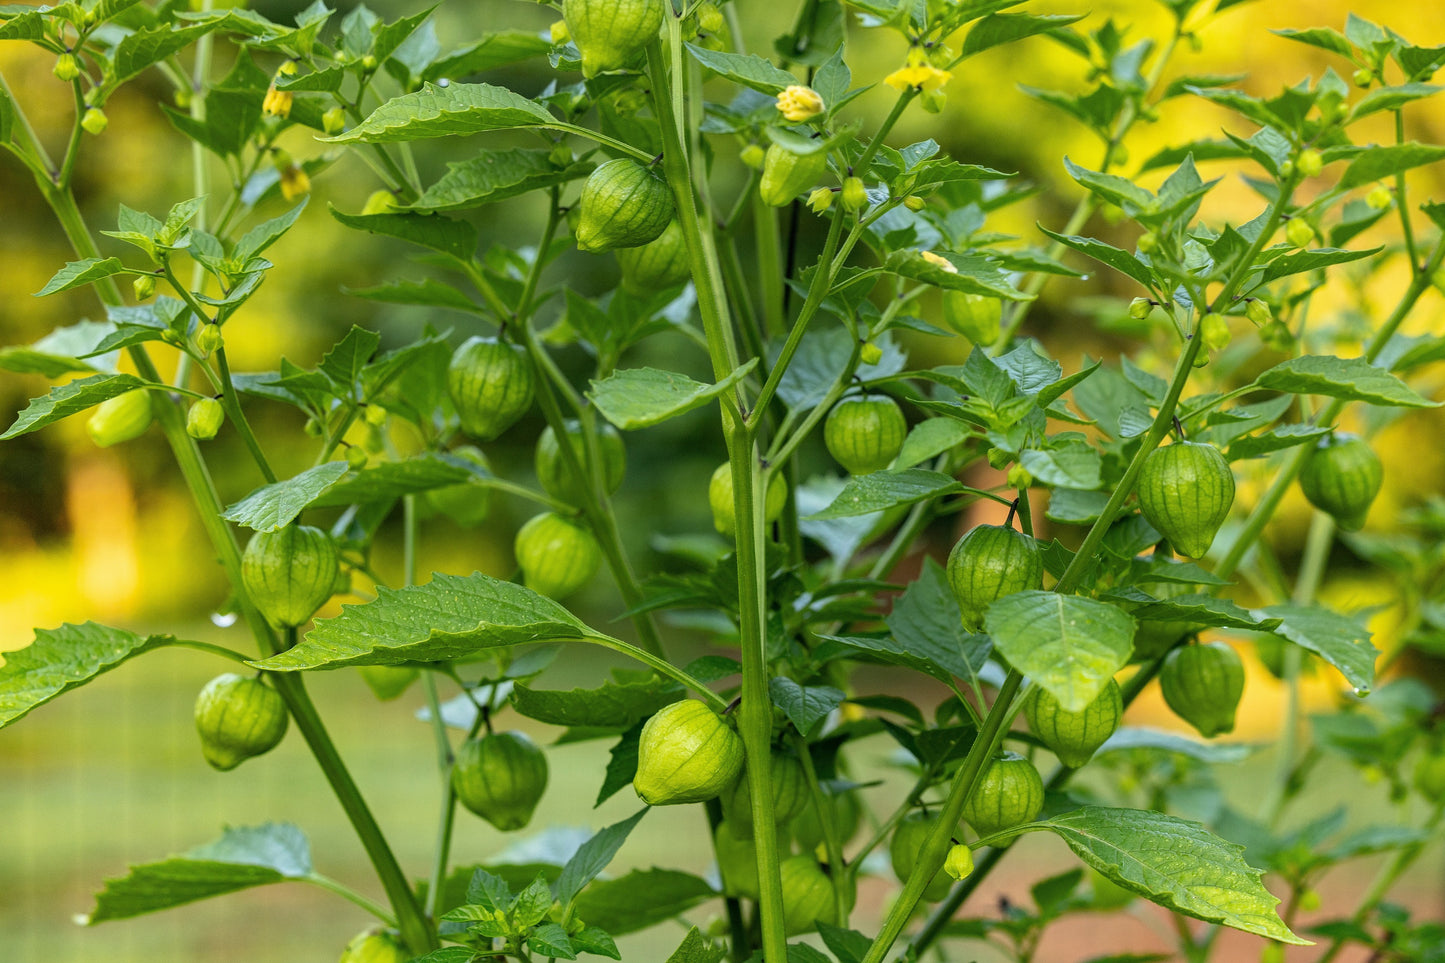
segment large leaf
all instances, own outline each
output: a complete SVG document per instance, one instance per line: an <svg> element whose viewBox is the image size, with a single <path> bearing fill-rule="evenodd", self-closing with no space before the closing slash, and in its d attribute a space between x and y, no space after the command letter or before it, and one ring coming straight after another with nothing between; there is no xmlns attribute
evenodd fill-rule
<svg viewBox="0 0 1445 963"><path fill-rule="evenodd" d="M675 870L651 869L633 871L617 879L594 882L584 890L576 900L576 914L588 923L616 936L645 929L677 916L707 899L716 898L718 893L701 878Z"/></svg>
<svg viewBox="0 0 1445 963"><path fill-rule="evenodd" d="M607 420L620 429L628 430L652 426L702 406L731 388L756 366L758 359L752 359L715 384L702 384L680 373L644 367L616 371L602 381L593 381L588 396Z"/></svg>
<svg viewBox="0 0 1445 963"><path fill-rule="evenodd" d="M563 868L556 885L556 898L565 906L605 869L637 824L649 810L645 807L631 817L601 830L580 847Z"/></svg>
<svg viewBox="0 0 1445 963"><path fill-rule="evenodd" d="M1243 858L1243 847L1220 839L1198 824L1155 812L1087 806L1049 819L1040 825L1058 834L1083 861L1120 886L1176 912L1290 944L1309 945L1280 921L1274 907L1280 902L1259 883L1262 871L1249 866Z"/></svg>
<svg viewBox="0 0 1445 963"><path fill-rule="evenodd" d="M340 222L356 229L398 238L442 253L463 261L469 260L475 252L478 236L477 229L469 223L435 214L419 214L403 212L356 215L342 213L333 207L330 212Z"/></svg>
<svg viewBox="0 0 1445 963"><path fill-rule="evenodd" d="M655 676L635 681L618 682L608 681L599 688L562 690L534 689L520 682L513 688L513 708L523 715L551 725L624 730L649 717L659 709L683 697L684 693L676 682Z"/></svg>
<svg viewBox="0 0 1445 963"><path fill-rule="evenodd" d="M1309 608L1287 605L1276 605L1259 610L1256 614L1280 619L1283 623L1272 631L1278 635L1318 655L1341 672L1349 683L1363 694L1374 686L1375 662L1379 652L1372 643L1370 631L1354 620L1322 608Z"/></svg>
<svg viewBox="0 0 1445 963"><path fill-rule="evenodd" d="M446 173L409 206L419 211L446 211L471 208L521 195L537 189L561 184L588 174L593 166L589 164L575 164L559 167L552 163L549 151L511 149L480 152L463 161L450 163Z"/></svg>
<svg viewBox="0 0 1445 963"><path fill-rule="evenodd" d="M1413 143L1368 148L1354 157L1342 176L1338 186L1342 190L1356 187L1389 177L1415 167L1433 163L1445 157L1445 147Z"/></svg>
<svg viewBox="0 0 1445 963"><path fill-rule="evenodd" d="M0 727L10 724L34 709L69 690L85 684L130 658L163 646L176 644L176 637L168 635L144 636L91 622L79 625L66 624L56 629L37 629L31 645L5 654L0 671Z"/></svg>
<svg viewBox="0 0 1445 963"><path fill-rule="evenodd" d="M274 672L358 665L398 664L409 661L445 661L470 655L485 649L522 643L570 639L603 638L557 603L522 586L478 573L467 576L437 574L426 584L397 589L379 588L377 598L365 604L343 606L342 615L316 622L304 641L290 650L251 664Z"/></svg>
<svg viewBox="0 0 1445 963"><path fill-rule="evenodd" d="M131 917L261 885L311 878L312 872L309 845L301 829L289 824L266 824L258 827L228 828L220 840L157 863L136 865L123 878L107 880L104 889L96 896L96 907L85 921L91 924Z"/></svg>
<svg viewBox="0 0 1445 963"><path fill-rule="evenodd" d="M1361 358L1344 359L1332 356L1307 355L1285 361L1262 373L1255 381L1260 387L1298 394L1315 394L1385 406L1418 407L1436 407L1439 403L1423 398L1395 376Z"/></svg>
<svg viewBox="0 0 1445 963"><path fill-rule="evenodd" d="M47 395L31 399L27 407L5 433L0 435L1 441L34 431L120 395L145 386L146 382L130 374L98 374L54 387Z"/></svg>
<svg viewBox="0 0 1445 963"><path fill-rule="evenodd" d="M346 461L336 461L314 467L288 479L260 487L226 509L222 517L259 532L274 532L294 521L305 508L338 482L348 469Z"/></svg>
<svg viewBox="0 0 1445 963"><path fill-rule="evenodd" d="M1134 619L1116 606L1095 600L1041 591L1027 591L1003 597L991 605L985 615L985 625L998 651L1015 667L1052 694L1067 712L1084 711L1129 659L1136 624Z"/></svg>
<svg viewBox="0 0 1445 963"><path fill-rule="evenodd" d="M443 87L428 83L419 91L397 97L383 104L355 128L328 139L336 143L381 143L468 134L496 130L550 125L556 121L543 106L508 89L487 84L453 83Z"/></svg>
<svg viewBox="0 0 1445 963"><path fill-rule="evenodd" d="M776 95L782 92L785 88L800 83L795 76L773 65L770 61L758 56L710 50L693 44L686 44L689 53L702 65L734 82L769 95Z"/></svg>
<svg viewBox="0 0 1445 963"><path fill-rule="evenodd" d="M951 476L924 469L911 468L900 471L880 471L852 478L833 502L825 509L810 516L814 519L829 519L868 514L962 491L965 487Z"/></svg>
<svg viewBox="0 0 1445 963"><path fill-rule="evenodd" d="M906 651L927 659L950 674L977 686L979 672L987 659L991 647L988 637L965 631L957 601L949 585L944 568L931 559L926 559L920 575L895 603L885 622L899 646Z"/></svg>
<svg viewBox="0 0 1445 963"><path fill-rule="evenodd" d="M372 502L388 502L401 497L455 484L468 482L482 485L494 477L469 461L452 455L429 452L397 462L383 462L363 469L330 487L309 503L311 507L330 507Z"/></svg>

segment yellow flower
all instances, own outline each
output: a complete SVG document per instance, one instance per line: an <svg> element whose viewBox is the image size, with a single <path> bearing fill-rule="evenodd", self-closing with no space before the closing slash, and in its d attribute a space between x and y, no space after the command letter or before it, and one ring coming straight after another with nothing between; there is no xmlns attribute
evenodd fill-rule
<svg viewBox="0 0 1445 963"><path fill-rule="evenodd" d="M958 269L954 264L945 258L931 251L920 251L921 257L931 265L952 274L958 274Z"/></svg>
<svg viewBox="0 0 1445 963"><path fill-rule="evenodd" d="M913 88L925 93L932 93L938 91L951 80L951 72L937 68L929 60L926 53L921 48L913 48L909 53L905 66L887 76L883 81L901 92Z"/></svg>
<svg viewBox="0 0 1445 963"><path fill-rule="evenodd" d="M798 85L791 85L777 96L777 108L789 122L805 122L821 113L825 108L824 101L816 91L809 87Z"/></svg>
<svg viewBox="0 0 1445 963"><path fill-rule="evenodd" d="M310 192L310 187L309 177L300 166L293 164L281 170L280 175L280 186L283 196L288 202Z"/></svg>
<svg viewBox="0 0 1445 963"><path fill-rule="evenodd" d="M263 101L263 114L285 118L289 116L293 104L294 96L291 92L278 90L273 82L269 87Z"/></svg>

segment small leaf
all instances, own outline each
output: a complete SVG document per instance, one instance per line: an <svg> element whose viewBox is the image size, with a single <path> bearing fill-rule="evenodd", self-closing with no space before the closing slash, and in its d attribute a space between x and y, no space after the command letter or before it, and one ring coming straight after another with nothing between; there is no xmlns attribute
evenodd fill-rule
<svg viewBox="0 0 1445 963"><path fill-rule="evenodd" d="M442 253L463 261L469 261L475 252L478 239L477 229L469 223L433 214L417 214L401 212L364 215L347 215L331 206L332 216L345 225L372 233L395 237Z"/></svg>
<svg viewBox="0 0 1445 963"><path fill-rule="evenodd" d="M5 433L0 435L0 440L7 440L39 429L135 389L144 387L147 383L130 374L98 374L52 388L47 395L31 399L27 407Z"/></svg>
<svg viewBox="0 0 1445 963"><path fill-rule="evenodd" d="M1079 712L1086 708L1130 658L1136 621L1118 607L1100 601L1041 591L1028 591L1006 596L991 604L985 615L985 625L997 649L1015 667L1052 694L1066 711Z"/></svg>
<svg viewBox="0 0 1445 963"><path fill-rule="evenodd" d="M372 331L353 325L344 337L328 351L317 369L338 385L348 395L367 364L375 354L380 344L380 336Z"/></svg>
<svg viewBox="0 0 1445 963"><path fill-rule="evenodd" d="M1043 233L1091 258L1108 266L1136 281L1148 289L1153 290L1155 286L1155 281L1148 267L1131 254L1104 242L1091 238L1058 234L1041 227Z"/></svg>
<svg viewBox="0 0 1445 963"><path fill-rule="evenodd" d="M846 696L842 691L828 686L804 686L789 678L777 676L770 680L769 689L773 704L782 709L798 730L805 736L813 730L814 726L840 705Z"/></svg>
<svg viewBox="0 0 1445 963"><path fill-rule="evenodd" d="M78 625L66 624L56 629L37 629L32 643L26 647L6 653L0 669L0 729L67 691L85 684L133 657L163 646L177 644L172 635L141 635L91 622Z"/></svg>
<svg viewBox="0 0 1445 963"><path fill-rule="evenodd" d="M967 426L952 418L929 418L913 426L905 440L903 447L894 464L897 469L910 468L953 448L973 436L974 432Z"/></svg>
<svg viewBox="0 0 1445 963"><path fill-rule="evenodd" d="M238 263L243 263L260 254L288 231L294 224L306 207L310 197L306 197L289 211L255 226L246 232L236 244L234 256Z"/></svg>
<svg viewBox="0 0 1445 963"><path fill-rule="evenodd" d="M1309 608L1287 605L1275 605L1259 610L1256 614L1280 619L1282 623L1274 633L1318 655L1339 670L1348 682L1363 694L1374 686L1375 662L1380 653L1371 642L1371 632L1356 621L1323 608Z"/></svg>
<svg viewBox="0 0 1445 963"><path fill-rule="evenodd" d="M556 885L556 897L565 907L591 882L606 868L641 819L650 811L645 807L632 817L602 829L579 848L564 866Z"/></svg>
<svg viewBox="0 0 1445 963"><path fill-rule="evenodd" d="M1397 377L1361 358L1346 359L1330 356L1307 355L1285 361L1261 374L1255 382L1259 387L1299 394L1316 394L1345 400L1360 401L1383 406L1418 407L1436 407L1440 404L1421 397Z"/></svg>
<svg viewBox="0 0 1445 963"><path fill-rule="evenodd" d="M710 50L688 42L686 47L691 56L704 66L718 74L742 86L748 87L768 95L776 95L782 92L786 87L799 84L798 79L792 74L778 68L769 61L757 56Z"/></svg>
<svg viewBox="0 0 1445 963"><path fill-rule="evenodd" d="M1345 190L1375 182L1416 167L1434 163L1445 157L1445 147L1412 143L1369 148L1355 156L1340 179L1338 189Z"/></svg>
<svg viewBox="0 0 1445 963"><path fill-rule="evenodd" d="M1329 433L1331 429L1327 427L1304 424L1291 424L1268 430L1255 435L1246 435L1239 438L1229 445L1226 456L1229 461L1260 457L1281 450L1311 441Z"/></svg>
<svg viewBox="0 0 1445 963"><path fill-rule="evenodd" d="M700 903L719 896L703 879L690 874L666 869L633 870L613 880L595 881L580 894L575 903L576 916L616 937L644 929L680 915Z"/></svg>
<svg viewBox="0 0 1445 963"><path fill-rule="evenodd" d="M1284 255L1275 259L1268 264L1261 278L1262 282L1267 283L1293 274L1322 269L1329 266L1367 258L1379 253L1382 248L1352 251L1333 248L1322 248L1301 251Z"/></svg>
<svg viewBox="0 0 1445 963"><path fill-rule="evenodd" d="M607 420L620 429L627 430L653 426L702 406L731 388L745 377L757 364L756 358L742 365L721 381L710 385L699 383L682 374L651 368L638 368L618 370L602 381L593 381L588 396Z"/></svg>
<svg viewBox="0 0 1445 963"><path fill-rule="evenodd" d="M390 99L353 129L325 140L335 143L383 143L476 133L495 130L553 125L557 122L543 106L508 89L487 84L453 83L443 87L427 83L422 90Z"/></svg>
<svg viewBox="0 0 1445 963"><path fill-rule="evenodd" d="M409 206L417 211L444 211L468 209L522 195L535 190L561 184L587 175L594 167L590 164L573 164L559 168L551 162L549 151L512 149L480 152L463 161L448 163L448 172Z"/></svg>
<svg viewBox="0 0 1445 963"><path fill-rule="evenodd" d="M1262 871L1250 867L1242 858L1243 848L1209 833L1201 825L1154 812L1086 806L1044 821L1039 825L1058 834L1083 861L1115 883L1162 906L1188 916L1295 945L1309 945L1281 922L1274 908L1278 902L1258 881Z"/></svg>
<svg viewBox="0 0 1445 963"><path fill-rule="evenodd" d="M676 682L654 676L643 680L618 683L610 681L598 688L590 689L554 690L534 689L520 683L513 690L513 708L522 715L551 725L608 729L623 731L646 719L664 706L682 698L683 692Z"/></svg>
<svg viewBox="0 0 1445 963"><path fill-rule="evenodd" d="M925 469L910 468L900 471L879 471L850 479L845 488L827 508L808 517L818 520L869 514L963 491L965 486L950 476Z"/></svg>
<svg viewBox="0 0 1445 963"><path fill-rule="evenodd" d="M60 292L91 283L123 272L127 269L118 258L88 258L80 261L70 262L53 276L41 290L35 293L36 298Z"/></svg>
<svg viewBox="0 0 1445 963"><path fill-rule="evenodd" d="M593 807L599 806L618 791L630 785L636 774L639 755L640 735L643 723L640 723L624 733L610 751L603 783Z"/></svg>
<svg viewBox="0 0 1445 963"><path fill-rule="evenodd" d="M345 461L323 463L289 479L260 487L226 509L222 516L228 520L260 532L274 532L294 521L305 508L339 481L349 468Z"/></svg>
<svg viewBox="0 0 1445 963"><path fill-rule="evenodd" d="M705 938L695 925L690 930L677 950L667 959L666 963L718 963L726 953L722 948L713 944Z"/></svg>
<svg viewBox="0 0 1445 963"><path fill-rule="evenodd" d="M968 57L993 47L1014 42L1038 34L1052 31L1082 19L1082 15L1045 15L1013 14L993 13L978 21L969 32L962 45L961 56Z"/></svg>

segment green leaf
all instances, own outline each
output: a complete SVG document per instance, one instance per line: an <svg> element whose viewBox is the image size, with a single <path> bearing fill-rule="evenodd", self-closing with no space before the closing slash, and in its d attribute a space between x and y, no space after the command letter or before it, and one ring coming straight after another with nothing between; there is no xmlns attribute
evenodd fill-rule
<svg viewBox="0 0 1445 963"><path fill-rule="evenodd" d="M1354 105L1346 122L1347 124L1376 112L1387 110L1396 110L1411 102L1430 96L1445 88L1438 86L1420 83L1408 83L1403 85L1382 87L1373 90Z"/></svg>
<svg viewBox="0 0 1445 963"><path fill-rule="evenodd" d="M1040 826L1058 834L1083 861L1115 883L1162 906L1185 915L1295 945L1311 945L1291 932L1279 919L1274 908L1278 902L1258 881L1263 871L1252 868L1242 859L1243 848L1209 833L1201 825L1154 812L1086 806L1044 821Z"/></svg>
<svg viewBox="0 0 1445 963"><path fill-rule="evenodd" d="M975 434L968 426L953 418L930 418L913 425L895 462L895 468L900 470L913 467L955 447Z"/></svg>
<svg viewBox="0 0 1445 963"><path fill-rule="evenodd" d="M1038 16L1026 14L1008 14L994 13L977 22L969 32L962 45L961 56L967 57L991 48L1057 29L1082 19L1082 15L1056 15Z"/></svg>
<svg viewBox="0 0 1445 963"><path fill-rule="evenodd" d="M35 708L113 669L128 659L164 646L177 644L172 635L141 635L91 622L78 625L66 624L56 629L37 629L32 644L3 654L4 662L0 667L0 729L19 719Z"/></svg>
<svg viewBox="0 0 1445 963"><path fill-rule="evenodd" d="M616 937L638 931L673 918L701 903L719 896L703 879L671 869L633 870L618 879L592 882L576 899L576 916Z"/></svg>
<svg viewBox="0 0 1445 963"><path fill-rule="evenodd" d="M341 341L331 348L318 366L318 370L349 394L363 371L378 349L381 337L375 332L353 325Z"/></svg>
<svg viewBox="0 0 1445 963"><path fill-rule="evenodd" d="M537 958L560 959L572 960L577 958L577 953L565 929L555 922L548 922L534 928L527 937L527 946Z"/></svg>
<svg viewBox="0 0 1445 963"><path fill-rule="evenodd" d="M1061 243L1124 274L1149 289L1154 289L1155 282L1149 268L1131 254L1096 239L1058 234L1040 226L1040 230Z"/></svg>
<svg viewBox="0 0 1445 963"><path fill-rule="evenodd" d="M1006 596L991 604L985 615L985 624L997 650L1017 669L1051 693L1066 711L1079 712L1086 708L1130 658L1136 621L1118 607L1100 601L1042 591L1028 591Z"/></svg>
<svg viewBox="0 0 1445 963"><path fill-rule="evenodd" d="M682 698L684 693L676 682L655 675L641 680L618 682L609 681L595 689L548 690L534 689L520 682L513 687L512 706L520 714L551 725L608 729L623 731L648 718L659 709Z"/></svg>
<svg viewBox="0 0 1445 963"><path fill-rule="evenodd" d="M1102 484L1102 461L1099 452L1084 442L1047 450L1025 449L1019 453L1019 464L1032 475L1035 480L1043 484L1085 491L1097 490Z"/></svg>
<svg viewBox="0 0 1445 963"><path fill-rule="evenodd" d="M1181 754L1211 764L1240 762L1249 757L1254 751L1253 747L1243 743L1203 742L1175 733L1141 727L1121 727L1096 751L1096 756L1111 752L1144 749Z"/></svg>
<svg viewBox="0 0 1445 963"><path fill-rule="evenodd" d="M782 709L801 734L808 735L814 727L843 702L846 694L831 686L804 686L787 677L777 676L770 680L769 691L773 704Z"/></svg>
<svg viewBox="0 0 1445 963"><path fill-rule="evenodd" d="M1412 142L1405 144L1369 148L1355 156L1340 179L1338 186L1341 190L1357 187L1390 177L1407 170L1435 162L1445 158L1445 146L1426 145Z"/></svg>
<svg viewBox="0 0 1445 963"><path fill-rule="evenodd" d="M767 60L755 55L737 54L724 51L714 51L689 43L686 47L691 56L703 66L738 84L772 96L781 93L786 87L799 84L799 80L792 74L777 67Z"/></svg>
<svg viewBox="0 0 1445 963"><path fill-rule="evenodd" d="M591 629L557 603L522 586L478 573L465 577L438 573L426 584L397 589L378 588L378 598L364 604L343 606L341 616L317 621L302 643L285 652L250 664L273 672L360 665L381 665L415 661L448 661L492 648L528 642L607 638Z"/></svg>
<svg viewBox="0 0 1445 963"><path fill-rule="evenodd" d="M469 261L477 249L478 230L469 223L433 214L417 214L398 212L367 215L351 215L342 213L333 206L330 210L333 217L345 225L371 233L394 237L440 252L462 261Z"/></svg>
<svg viewBox="0 0 1445 963"><path fill-rule="evenodd" d="M1375 661L1380 652L1372 645L1370 631L1354 620L1322 608L1309 608L1287 605L1274 605L1254 613L1280 619L1282 623L1274 633L1316 654L1340 671L1347 681L1363 696L1374 686Z"/></svg>
<svg viewBox="0 0 1445 963"><path fill-rule="evenodd" d="M980 255L943 252L939 255L953 267L952 271L924 257L922 251L910 248L891 252L884 265L884 269L904 277L947 289L1018 301L1033 300L1031 296L1014 287L1009 272Z"/></svg>
<svg viewBox="0 0 1445 963"><path fill-rule="evenodd" d="M369 288L358 289L343 288L347 294L380 302L447 308L473 314L482 313L474 302L463 292L449 284L430 278L425 278L421 281L399 280Z"/></svg>
<svg viewBox="0 0 1445 963"><path fill-rule="evenodd" d="M1253 435L1242 436L1229 445L1226 456L1229 461L1261 457L1268 454L1314 440L1330 432L1331 428L1300 423L1285 425Z"/></svg>
<svg viewBox="0 0 1445 963"><path fill-rule="evenodd" d="M290 210L283 214L254 226L235 244L234 257L237 262L243 264L258 255L269 247L292 227L305 209L309 199L309 195Z"/></svg>
<svg viewBox="0 0 1445 963"><path fill-rule="evenodd" d="M1417 407L1436 407L1440 404L1421 397L1397 377L1361 358L1344 359L1332 356L1307 355L1285 361L1261 374L1255 382L1259 387L1297 394L1314 394L1384 406Z"/></svg>
<svg viewBox="0 0 1445 963"><path fill-rule="evenodd" d="M726 953L722 947L713 945L695 925L690 930L677 950L667 959L666 963L718 963Z"/></svg>
<svg viewBox="0 0 1445 963"><path fill-rule="evenodd" d="M1346 58L1353 59L1353 49L1348 39L1337 31L1330 28L1312 28L1303 30L1286 28L1270 31L1280 36L1317 47L1337 54Z"/></svg>
<svg viewBox="0 0 1445 963"><path fill-rule="evenodd" d="M638 823L650 810L645 807L632 817L602 829L581 846L564 866L556 885L556 898L565 907L606 868Z"/></svg>
<svg viewBox="0 0 1445 963"><path fill-rule="evenodd" d="M312 873L309 845L302 831L291 824L272 823L254 827L227 828L220 840L157 863L132 866L124 878L107 880L104 889L97 895L95 908L86 920L88 924L137 916L248 888L291 880L306 880Z"/></svg>
<svg viewBox="0 0 1445 963"><path fill-rule="evenodd" d="M40 297L60 292L91 283L123 272L127 269L118 258L90 258L68 263L50 279L44 287L33 296Z"/></svg>
<svg viewBox="0 0 1445 963"><path fill-rule="evenodd" d="M67 374L79 372L113 371L113 356L103 359L93 357L96 347L116 331L115 325L109 322L80 321L74 324L54 329L49 334L30 345L17 345L0 348L0 369L23 374L38 374L49 379L56 379Z"/></svg>
<svg viewBox="0 0 1445 963"><path fill-rule="evenodd" d="M550 52L552 45L550 40L537 33L513 30L485 34L476 42L436 61L426 68L423 75L424 79L433 82L443 78L456 79L488 71Z"/></svg>
<svg viewBox="0 0 1445 963"><path fill-rule="evenodd" d="M130 374L99 374L52 388L47 395L31 399L26 409L20 413L15 422L0 436L0 440L6 440L34 431L132 390L146 386L146 382Z"/></svg>
<svg viewBox="0 0 1445 963"><path fill-rule="evenodd" d="M113 72L106 79L113 85L117 85L131 78L150 66L163 60L186 47L193 41L215 29L215 24L201 24L185 27L168 24L161 26L138 30L123 37L116 46L113 58Z"/></svg>
<svg viewBox="0 0 1445 963"><path fill-rule="evenodd" d="M222 517L259 532L274 532L294 521L304 509L339 481L349 468L345 461L335 461L311 468L289 479L262 486L227 508Z"/></svg>
<svg viewBox="0 0 1445 963"><path fill-rule="evenodd" d="M1266 268L1262 277L1262 282L1267 283L1293 274L1322 269L1329 266L1367 258L1379 253L1382 248L1354 251L1331 248L1321 248L1296 252L1279 257L1270 262Z"/></svg>
<svg viewBox="0 0 1445 963"><path fill-rule="evenodd" d="M511 149L482 151L463 161L449 163L447 173L409 206L414 210L431 212L468 209L522 195L535 190L562 184L586 176L594 167L588 163L575 163L559 168L551 161L549 151Z"/></svg>
<svg viewBox="0 0 1445 963"><path fill-rule="evenodd" d="M356 472L350 477L337 482L308 503L306 507L332 507L363 503L390 502L409 494L415 494L467 481L481 485L494 477L467 460L445 454L425 453L400 461L379 463Z"/></svg>
<svg viewBox="0 0 1445 963"><path fill-rule="evenodd" d="M351 130L324 140L334 143L382 143L471 134L488 131L553 125L558 122L543 106L508 89L492 85L455 83L442 87L427 83L422 90L397 97L381 105L364 121Z"/></svg>
<svg viewBox="0 0 1445 963"><path fill-rule="evenodd" d="M758 364L755 357L739 367L721 381L711 385L699 383L680 373L644 367L618 370L602 381L592 381L588 397L607 420L620 429L627 430L653 426L702 406L731 388L745 377Z"/></svg>
<svg viewBox="0 0 1445 963"><path fill-rule="evenodd" d="M925 469L910 468L899 471L881 471L851 478L844 489L827 508L808 517L817 520L837 518L873 513L963 491L965 487L951 476Z"/></svg>
<svg viewBox="0 0 1445 963"><path fill-rule="evenodd" d="M949 684L954 675L976 686L991 646L987 637L970 633L964 629L958 603L949 585L944 568L932 559L925 559L919 577L908 586L884 621L896 642L903 650L925 659L943 670L942 680Z"/></svg>

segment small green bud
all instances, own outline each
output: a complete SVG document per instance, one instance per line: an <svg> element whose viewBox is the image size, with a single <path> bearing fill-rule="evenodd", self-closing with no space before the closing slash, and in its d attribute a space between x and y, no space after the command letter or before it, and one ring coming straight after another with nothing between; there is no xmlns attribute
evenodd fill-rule
<svg viewBox="0 0 1445 963"><path fill-rule="evenodd" d="M343 132L345 128L345 114L343 108L339 106L335 106L324 112L321 118L323 129L327 135L334 136Z"/></svg>
<svg viewBox="0 0 1445 963"><path fill-rule="evenodd" d="M1246 317L1254 324L1259 327L1269 324L1273 319L1272 311L1268 303L1259 298L1249 299L1246 305Z"/></svg>
<svg viewBox="0 0 1445 963"><path fill-rule="evenodd" d="M1295 218L1290 220L1286 226L1286 238L1292 246L1300 248L1308 247L1315 237L1314 231L1309 222L1301 218Z"/></svg>
<svg viewBox="0 0 1445 963"><path fill-rule="evenodd" d="M761 169L767 153L762 146L757 144L749 144L740 152L740 160L746 166L753 169Z"/></svg>
<svg viewBox="0 0 1445 963"><path fill-rule="evenodd" d="M1120 165L1127 164L1129 159L1129 153L1127 149L1124 145L1120 144L1115 147L1112 158L1114 163Z"/></svg>
<svg viewBox="0 0 1445 963"><path fill-rule="evenodd" d="M80 65L74 54L67 52L61 54L57 59L53 69L54 76L67 83L74 80L80 75Z"/></svg>
<svg viewBox="0 0 1445 963"><path fill-rule="evenodd" d="M1373 210L1387 210L1393 203L1393 193L1383 185L1378 185L1369 192L1366 198L1366 202Z"/></svg>
<svg viewBox="0 0 1445 963"><path fill-rule="evenodd" d="M955 844L950 849L945 859L944 868L945 872L955 880L961 880L969 876L973 872L974 864L971 847L961 844Z"/></svg>
<svg viewBox="0 0 1445 963"><path fill-rule="evenodd" d="M364 468L368 461L369 456L364 448L358 445L351 445L346 450L346 460L352 469L357 470Z"/></svg>
<svg viewBox="0 0 1445 963"><path fill-rule="evenodd" d="M860 360L863 364L872 365L876 365L882 360L883 352L881 348L875 343L869 341L863 343L860 349Z"/></svg>
<svg viewBox="0 0 1445 963"><path fill-rule="evenodd" d="M1316 177L1322 172L1323 158L1319 151L1312 149L1307 149L1300 152L1297 159L1297 169L1304 177Z"/></svg>
<svg viewBox="0 0 1445 963"><path fill-rule="evenodd" d="M379 404L372 403L367 405L364 410L364 416L366 423L374 427L380 427L386 424L388 416L387 410Z"/></svg>
<svg viewBox="0 0 1445 963"><path fill-rule="evenodd" d="M1284 179L1290 178L1294 174L1295 168L1295 163L1291 160L1286 160L1281 164L1279 169L1280 177Z"/></svg>
<svg viewBox="0 0 1445 963"><path fill-rule="evenodd" d="M1211 350L1220 350L1229 344L1232 336L1227 323L1221 315L1216 313L1208 313L1201 318L1199 326L1199 335L1203 340L1206 347Z"/></svg>
<svg viewBox="0 0 1445 963"><path fill-rule="evenodd" d="M868 203L868 196L866 188L862 180L857 177L848 177L844 182L841 193L841 203L845 210L852 212L860 210L866 207Z"/></svg>
<svg viewBox="0 0 1445 963"><path fill-rule="evenodd" d="M223 346L223 337L219 325L212 323L207 323L202 326L195 336L196 347L203 355L208 356Z"/></svg>
<svg viewBox="0 0 1445 963"><path fill-rule="evenodd" d="M1157 247L1157 236L1152 232L1146 232L1137 240L1137 247L1140 253L1148 254L1153 252Z"/></svg>
<svg viewBox="0 0 1445 963"><path fill-rule="evenodd" d="M1020 465L1016 464L1008 468L1007 479L1008 485L1012 488L1023 490L1033 486L1033 475Z"/></svg>
<svg viewBox="0 0 1445 963"><path fill-rule="evenodd" d="M551 42L555 45L564 45L570 41L571 35L565 20L559 20L552 23L550 27L550 36Z"/></svg>
<svg viewBox="0 0 1445 963"><path fill-rule="evenodd" d="M556 167L566 167L573 163L575 158L572 150L568 145L561 143L557 143L549 153L548 161Z"/></svg>
<svg viewBox="0 0 1445 963"><path fill-rule="evenodd" d="M1352 78L1353 82L1358 88L1366 89L1371 86L1374 76L1373 72L1366 68L1361 68L1354 71Z"/></svg>
<svg viewBox="0 0 1445 963"><path fill-rule="evenodd" d="M200 440L209 440L215 437L224 421L225 415L223 406L220 401L214 398L202 398L194 402L187 411L186 431L193 438Z"/></svg>
<svg viewBox="0 0 1445 963"><path fill-rule="evenodd" d="M81 119L81 126L87 133L97 136L104 132L108 125L108 119L103 110L97 107L87 107Z"/></svg>
<svg viewBox="0 0 1445 963"><path fill-rule="evenodd" d="M814 213L821 214L829 210L833 202L833 191L828 188L818 188L809 195L807 203Z"/></svg>
<svg viewBox="0 0 1445 963"><path fill-rule="evenodd" d="M1136 297L1130 303L1128 311L1129 317L1134 320L1143 320L1147 318L1153 310L1154 304L1150 299L1142 297Z"/></svg>
<svg viewBox="0 0 1445 963"><path fill-rule="evenodd" d="M725 28L725 22L724 17L717 5L711 2L704 2L698 6L696 15L699 29L710 34L716 34L722 32Z"/></svg>
<svg viewBox="0 0 1445 963"><path fill-rule="evenodd" d="M378 66L378 62L375 56L368 54L361 58L360 64L364 72L369 73L374 72Z"/></svg>
<svg viewBox="0 0 1445 963"><path fill-rule="evenodd" d="M904 207L913 212L917 213L924 209L926 203L923 198L914 195L910 195L904 198L903 203Z"/></svg>
<svg viewBox="0 0 1445 963"><path fill-rule="evenodd" d="M134 278L132 283L134 296L138 302L147 300L152 297L155 291L156 284L155 279L152 275L142 275Z"/></svg>
<svg viewBox="0 0 1445 963"><path fill-rule="evenodd" d="M986 456L990 466L996 469L1004 469L1012 460L1013 456L1007 451L1001 448L994 447L989 449Z"/></svg>

